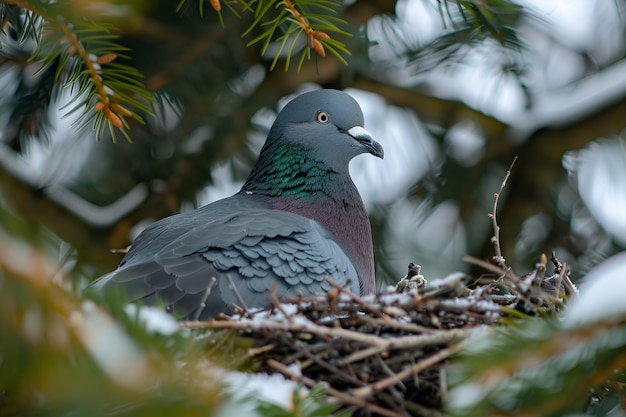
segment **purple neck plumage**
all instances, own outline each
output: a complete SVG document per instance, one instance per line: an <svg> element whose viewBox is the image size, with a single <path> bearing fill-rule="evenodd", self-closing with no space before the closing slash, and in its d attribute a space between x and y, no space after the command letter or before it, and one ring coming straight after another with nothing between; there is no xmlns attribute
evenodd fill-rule
<svg viewBox="0 0 626 417"><path fill-rule="evenodd" d="M374 273L373 250L370 223L360 195L349 175L346 162L345 172L337 172L316 159L310 150L283 146L272 149L272 143L266 143L253 170L242 188L242 192L251 193L263 199L267 205L271 208L295 213L314 220L323 226L334 238L353 262L359 278L362 296L374 292Z"/></svg>
<svg viewBox="0 0 626 417"><path fill-rule="evenodd" d="M370 223L362 201L355 186L350 182L350 187L343 187L341 196L330 195L325 199L312 202L307 202L293 198L273 198L269 203L272 208L292 212L314 220L320 224L333 235L334 239L354 262L354 266L359 276L361 295L369 294L374 292L374 268L372 243Z"/></svg>

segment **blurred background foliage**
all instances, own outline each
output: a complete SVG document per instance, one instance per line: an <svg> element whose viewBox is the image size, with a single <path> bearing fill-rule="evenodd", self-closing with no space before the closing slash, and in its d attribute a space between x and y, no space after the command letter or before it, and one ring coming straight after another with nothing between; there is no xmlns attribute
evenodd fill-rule
<svg viewBox="0 0 626 417"><path fill-rule="evenodd" d="M30 344L22 323L28 309L37 304L47 314L68 316L79 301L70 293L116 265L123 255L112 250L126 248L142 227L159 218L196 207L236 191L247 174L275 114L286 97L313 88L341 88L354 95L365 110L366 126L385 147L386 161L355 160L351 169L371 214L379 285L397 280L411 261L421 264L429 278L462 269L478 276L483 272L459 261L464 253L487 259L492 256L490 213L494 196L512 159L519 157L499 206L502 253L514 270L529 271L541 253L553 251L572 268L574 280L626 245L625 149L622 134L626 118L625 2L590 1L553 2L493 0L313 1L165 1L69 0L64 2L1 0L0 9L2 24L0 59L0 230L3 247L19 247L20 253L3 252L0 265L1 343L13 338L20 347ZM31 357L21 350L0 350L0 375L6 377L8 357L25 359L11 379L45 364L43 344ZM45 293L40 280L62 276L63 293ZM64 351L65 361L81 362L85 352ZM52 266L40 266L40 257L55 259Z"/></svg>

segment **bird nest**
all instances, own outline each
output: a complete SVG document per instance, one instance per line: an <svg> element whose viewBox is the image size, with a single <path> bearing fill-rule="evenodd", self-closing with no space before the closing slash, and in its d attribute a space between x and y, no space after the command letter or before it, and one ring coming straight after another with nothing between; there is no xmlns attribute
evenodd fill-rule
<svg viewBox="0 0 626 417"><path fill-rule="evenodd" d="M281 374L310 388L320 383L326 383L328 400L355 409L355 415L405 416L414 415L437 415L447 391L445 366L449 358L461 349L462 343L475 330L520 316L546 315L558 311L564 300L575 294L575 289L569 278L569 269L560 263L553 254L554 275L546 276L547 260L543 255L532 272L518 277L510 270L473 258L468 260L492 272L477 279L461 273L428 282L420 273L419 266L411 264L407 275L396 285L374 296L359 297L330 281L334 288L327 295L290 297L279 301L272 293L269 308L256 311L242 310L234 316L223 316L203 322L186 322L184 326L190 328L227 329L253 342L253 347L247 351L260 364L260 371Z"/></svg>

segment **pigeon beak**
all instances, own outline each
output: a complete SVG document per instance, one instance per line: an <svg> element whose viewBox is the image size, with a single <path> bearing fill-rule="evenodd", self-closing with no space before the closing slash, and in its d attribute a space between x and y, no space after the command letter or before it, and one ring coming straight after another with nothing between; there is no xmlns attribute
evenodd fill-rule
<svg viewBox="0 0 626 417"><path fill-rule="evenodd" d="M351 136L364 147L367 152L382 159L384 158L384 151L381 145L373 139L370 133L364 128L359 126L354 126L346 132Z"/></svg>

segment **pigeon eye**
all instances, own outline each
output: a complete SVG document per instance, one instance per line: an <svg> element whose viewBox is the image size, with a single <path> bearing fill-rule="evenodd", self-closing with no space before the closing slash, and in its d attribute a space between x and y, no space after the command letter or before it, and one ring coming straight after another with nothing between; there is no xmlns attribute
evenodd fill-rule
<svg viewBox="0 0 626 417"><path fill-rule="evenodd" d="M321 110L323 111L318 111L316 115L316 121L320 123L325 124L329 122L330 121L330 117L328 113L328 112Z"/></svg>

